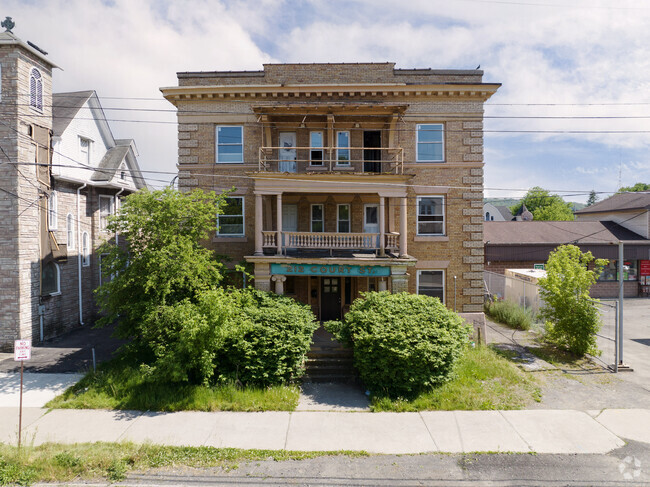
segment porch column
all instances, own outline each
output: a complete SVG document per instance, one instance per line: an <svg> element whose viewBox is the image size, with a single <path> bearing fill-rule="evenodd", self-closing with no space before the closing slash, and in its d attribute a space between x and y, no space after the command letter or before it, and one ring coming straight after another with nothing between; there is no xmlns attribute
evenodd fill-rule
<svg viewBox="0 0 650 487"><path fill-rule="evenodd" d="M286 280L286 276L282 275L274 275L270 278L275 282L275 293L279 295L283 295L284 293L284 283Z"/></svg>
<svg viewBox="0 0 650 487"><path fill-rule="evenodd" d="M282 254L282 195L281 193L276 196L276 217L277 225L276 223L277 229L277 254L280 255Z"/></svg>
<svg viewBox="0 0 650 487"><path fill-rule="evenodd" d="M381 196L380 195L379 216L379 231L380 249L379 255L384 257L385 253L385 197Z"/></svg>
<svg viewBox="0 0 650 487"><path fill-rule="evenodd" d="M378 286L378 290L381 291L386 291L387 289L387 282L386 278L381 278L379 281Z"/></svg>
<svg viewBox="0 0 650 487"><path fill-rule="evenodd" d="M262 195L256 193L255 196L255 251L254 255L263 255L263 202Z"/></svg>
<svg viewBox="0 0 650 487"><path fill-rule="evenodd" d="M407 198L403 197L400 201L400 226L399 249L399 257L405 257L408 255L407 244Z"/></svg>

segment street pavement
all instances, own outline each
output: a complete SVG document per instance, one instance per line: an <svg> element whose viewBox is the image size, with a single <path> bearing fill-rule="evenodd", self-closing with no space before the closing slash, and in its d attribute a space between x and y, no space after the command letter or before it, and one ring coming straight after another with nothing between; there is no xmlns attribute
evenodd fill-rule
<svg viewBox="0 0 650 487"><path fill-rule="evenodd" d="M347 450L386 454L497 452L572 454L603 454L624 446L627 440L650 444L650 409L615 409L599 411L559 410L435 411L415 413L383 413L315 411L242 413L238 412L187 412L165 413L130 411L45 409L26 407L23 414L23 443L37 445L50 442L69 444L81 442L131 442L183 446L202 446L301 451L324 451ZM18 408L0 408L0 441L9 444L17 442Z"/></svg>

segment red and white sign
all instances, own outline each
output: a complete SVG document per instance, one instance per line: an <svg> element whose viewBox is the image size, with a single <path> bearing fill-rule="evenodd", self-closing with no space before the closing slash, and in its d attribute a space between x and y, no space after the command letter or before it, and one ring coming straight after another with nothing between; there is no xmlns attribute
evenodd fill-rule
<svg viewBox="0 0 650 487"><path fill-rule="evenodd" d="M650 260L642 260L640 261L640 265L639 274L642 276L650 276Z"/></svg>
<svg viewBox="0 0 650 487"><path fill-rule="evenodd" d="M18 361L31 360L31 340L15 340L14 347L14 360Z"/></svg>

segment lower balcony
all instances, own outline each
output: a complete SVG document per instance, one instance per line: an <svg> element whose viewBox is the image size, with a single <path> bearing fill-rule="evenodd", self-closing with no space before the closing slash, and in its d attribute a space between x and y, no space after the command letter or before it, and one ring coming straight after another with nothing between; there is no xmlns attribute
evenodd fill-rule
<svg viewBox="0 0 650 487"><path fill-rule="evenodd" d="M359 251L369 253L389 251L397 251L399 247L399 233L385 233L383 245L381 245L381 235L377 233L350 233L316 232L262 231L262 244L265 249L274 249L279 253L286 255L302 251L322 251L329 252L331 256L334 251L343 251L350 252ZM278 237L281 241L278 246Z"/></svg>

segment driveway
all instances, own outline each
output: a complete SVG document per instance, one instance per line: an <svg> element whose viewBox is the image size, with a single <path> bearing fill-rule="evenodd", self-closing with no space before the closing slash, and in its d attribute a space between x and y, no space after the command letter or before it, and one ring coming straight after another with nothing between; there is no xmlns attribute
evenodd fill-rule
<svg viewBox="0 0 650 487"><path fill-rule="evenodd" d="M650 392L650 298L624 299L623 340L623 362L632 368L634 372L622 372L618 374L619 378L636 383Z"/></svg>

